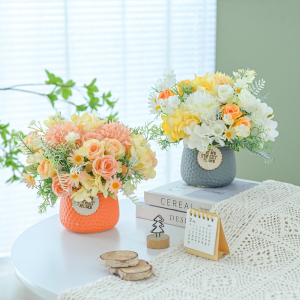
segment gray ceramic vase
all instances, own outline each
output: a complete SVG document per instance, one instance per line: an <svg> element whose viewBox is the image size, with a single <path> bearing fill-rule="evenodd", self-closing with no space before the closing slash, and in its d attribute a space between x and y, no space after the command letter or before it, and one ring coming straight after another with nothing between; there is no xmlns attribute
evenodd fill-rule
<svg viewBox="0 0 300 300"><path fill-rule="evenodd" d="M182 156L181 165L181 176L184 181L188 184L194 186L215 187L219 187L224 186L232 182L236 175L236 165L235 154L233 150L226 146L224 147L218 147L222 154L222 161L219 167L213 170L206 170L199 166L197 159L198 150L192 150L188 148L184 147Z"/></svg>

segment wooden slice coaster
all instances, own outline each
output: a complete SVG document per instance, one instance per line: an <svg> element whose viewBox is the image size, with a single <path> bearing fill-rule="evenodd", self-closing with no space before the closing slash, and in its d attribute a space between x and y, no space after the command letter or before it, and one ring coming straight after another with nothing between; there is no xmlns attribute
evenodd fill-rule
<svg viewBox="0 0 300 300"><path fill-rule="evenodd" d="M100 261L101 265L108 267L118 268L121 267L129 267L136 266L139 262L138 254L136 252L124 250L119 250L121 251L114 251L105 253L100 256Z"/></svg>
<svg viewBox="0 0 300 300"><path fill-rule="evenodd" d="M110 274L119 276L121 279L131 281L135 281L144 279L149 277L153 275L152 268L152 267L148 262L144 260L140 260L138 264L137 265L133 267L121 268L110 268Z"/></svg>
<svg viewBox="0 0 300 300"><path fill-rule="evenodd" d="M161 233L160 236L158 234L156 238L156 234L155 233L147 236L147 247L153 249L162 249L166 248L170 246L170 239L169 235Z"/></svg>

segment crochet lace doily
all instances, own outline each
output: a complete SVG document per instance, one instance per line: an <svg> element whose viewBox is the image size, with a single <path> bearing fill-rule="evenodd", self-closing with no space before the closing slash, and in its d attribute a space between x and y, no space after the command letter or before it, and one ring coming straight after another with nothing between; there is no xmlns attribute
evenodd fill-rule
<svg viewBox="0 0 300 300"><path fill-rule="evenodd" d="M123 281L114 276L110 276L85 286L69 289L59 296L59 300L84 299L102 300L109 299L152 300L156 299L171 300L216 299L220 300L229 299L300 299L300 260L299 256L300 242L300 187L285 183L273 181L266 181L258 186L217 204L213 207L212 211L220 215L225 234L231 253L217 261L213 261L187 254L182 243L173 247L157 256L150 261L154 269L155 275L148 279L136 282Z"/></svg>

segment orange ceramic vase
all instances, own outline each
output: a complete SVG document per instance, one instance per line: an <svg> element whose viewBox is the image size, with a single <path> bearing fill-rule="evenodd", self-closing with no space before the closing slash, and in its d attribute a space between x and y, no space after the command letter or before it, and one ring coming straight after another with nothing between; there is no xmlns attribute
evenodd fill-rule
<svg viewBox="0 0 300 300"><path fill-rule="evenodd" d="M69 197L62 197L60 203L60 220L63 226L69 230L76 232L83 233L92 233L105 231L110 229L114 227L117 223L119 219L119 207L118 200L111 197L105 198L102 193L98 194L99 201L99 205L96 211L88 215L83 215L77 212L74 208L72 204L72 199Z"/></svg>

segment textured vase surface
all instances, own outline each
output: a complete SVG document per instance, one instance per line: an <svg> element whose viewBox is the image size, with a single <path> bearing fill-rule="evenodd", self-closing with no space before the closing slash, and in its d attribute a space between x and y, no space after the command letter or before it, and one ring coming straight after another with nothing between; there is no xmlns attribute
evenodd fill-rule
<svg viewBox="0 0 300 300"><path fill-rule="evenodd" d="M83 233L92 233L105 231L110 229L114 227L117 223L119 219L119 207L118 200L111 197L105 198L102 193L98 193L99 203L99 207L93 214L89 215L82 215L75 211L72 205L72 199L69 197L62 197L60 203L60 220L63 226L69 230L76 232Z"/></svg>
<svg viewBox="0 0 300 300"><path fill-rule="evenodd" d="M222 161L219 167L213 170L206 170L199 166L197 159L198 150L193 150L184 147L182 156L181 165L181 177L187 184L195 186L214 187L219 187L224 186L232 182L236 175L236 163L235 154L233 150L226 146L224 147L218 147L222 154Z"/></svg>

